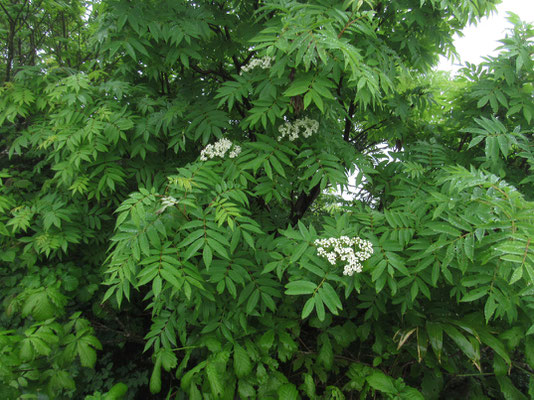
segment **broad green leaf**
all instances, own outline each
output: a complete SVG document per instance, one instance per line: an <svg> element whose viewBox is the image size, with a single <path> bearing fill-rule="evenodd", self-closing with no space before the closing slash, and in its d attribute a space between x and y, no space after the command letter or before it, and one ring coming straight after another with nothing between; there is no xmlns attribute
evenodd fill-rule
<svg viewBox="0 0 534 400"><path fill-rule="evenodd" d="M513 272L509 282L510 285L516 282L522 278L523 274L523 266L516 266Z"/></svg>
<svg viewBox="0 0 534 400"><path fill-rule="evenodd" d="M128 390L128 386L121 382L116 384L105 394L105 396L106 400L121 400L126 394Z"/></svg>
<svg viewBox="0 0 534 400"><path fill-rule="evenodd" d="M512 382L509 377L505 376L496 376L496 379L499 384L502 393L505 399L518 400L527 400L527 398Z"/></svg>
<svg viewBox="0 0 534 400"><path fill-rule="evenodd" d="M212 395L218 398L223 394L224 390L224 385L219 373L217 369L216 363L213 361L207 361L205 369Z"/></svg>
<svg viewBox="0 0 534 400"><path fill-rule="evenodd" d="M215 240L208 237L207 242L212 249L220 256L226 259L229 259L228 253L226 249L224 248L222 244L221 244Z"/></svg>
<svg viewBox="0 0 534 400"><path fill-rule="evenodd" d="M295 262L299 260L309 246L307 242L301 242L293 252L293 253L290 260L291 262Z"/></svg>
<svg viewBox="0 0 534 400"><path fill-rule="evenodd" d="M295 80L284 93L284 96L291 97L299 95L304 93L308 91L312 78L311 74L303 77L296 79Z"/></svg>
<svg viewBox="0 0 534 400"><path fill-rule="evenodd" d="M302 280L297 281L293 281L286 284L286 288L285 295L299 295L310 294L314 293L317 287L316 283Z"/></svg>
<svg viewBox="0 0 534 400"><path fill-rule="evenodd" d="M426 322L426 329L429 339L432 348L439 362L441 362L441 358L443 349L443 329L441 324L430 322Z"/></svg>
<svg viewBox="0 0 534 400"><path fill-rule="evenodd" d="M490 286L484 286L471 291L466 294L460 301L463 302L472 302L477 300L487 295L489 292L491 288Z"/></svg>
<svg viewBox="0 0 534 400"><path fill-rule="evenodd" d="M318 291L322 298L325 304L333 315L338 315L337 309L342 309L342 305L340 300L337 294L331 285L326 281Z"/></svg>
<svg viewBox="0 0 534 400"><path fill-rule="evenodd" d="M505 346L498 338L487 331L481 328L478 333L482 342L487 345L494 351L510 366L512 362L509 354Z"/></svg>
<svg viewBox="0 0 534 400"><path fill-rule="evenodd" d="M369 385L374 389L379 391L383 393L390 394L392 395L398 393L398 391L393 382L392 378L379 371L375 370L365 379Z"/></svg>
<svg viewBox="0 0 534 400"><path fill-rule="evenodd" d="M268 330L268 331L264 333L261 337L258 342L258 346L265 351L268 351L272 346L274 342L274 331L272 330Z"/></svg>
<svg viewBox="0 0 534 400"><path fill-rule="evenodd" d="M161 382L161 359L159 356L156 360L150 379L149 385L150 393L153 394L158 394L161 390L162 383Z"/></svg>
<svg viewBox="0 0 534 400"><path fill-rule="evenodd" d="M323 335L319 337L320 349L317 358L317 362L323 365L326 370L329 371L332 369L334 361L334 355L330 339L327 335Z"/></svg>
<svg viewBox="0 0 534 400"><path fill-rule="evenodd" d="M95 364L97 359L96 352L84 338L82 337L78 342L76 347L77 351L80 361L81 365L85 367L93 368Z"/></svg>
<svg viewBox="0 0 534 400"><path fill-rule="evenodd" d="M444 330L447 334L456 344L461 351L471 360L476 364L479 363L480 355L471 342L461 333L454 327L448 324L443 326Z"/></svg>
<svg viewBox="0 0 534 400"><path fill-rule="evenodd" d="M289 383L287 383L280 386L277 391L278 395L278 399L283 400L296 400L299 398L297 389L294 384Z"/></svg>
<svg viewBox="0 0 534 400"><path fill-rule="evenodd" d="M246 350L238 344L234 344L234 358L233 356L234 363L234 369L237 377L242 378L248 375L252 370L252 364Z"/></svg>
<svg viewBox="0 0 534 400"><path fill-rule="evenodd" d="M175 368L176 368L177 362L177 358L173 351L170 349L163 348L160 353L161 359L161 364L163 367L165 371L169 371Z"/></svg>

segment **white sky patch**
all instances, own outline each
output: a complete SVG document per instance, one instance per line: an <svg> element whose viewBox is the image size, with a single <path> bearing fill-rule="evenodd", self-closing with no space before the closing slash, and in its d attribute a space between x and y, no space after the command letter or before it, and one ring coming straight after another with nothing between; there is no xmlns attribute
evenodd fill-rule
<svg viewBox="0 0 534 400"><path fill-rule="evenodd" d="M477 64L483 61L483 57L488 56L495 56L498 52L496 49L502 44L498 41L505 37L506 30L512 27L511 23L507 21L508 11L518 15L522 21L529 22L534 22L534 0L504 0L497 7L497 12L482 20L476 25L470 25L463 29L463 37L454 36L454 44L461 60L448 60L442 56L437 69L455 72L466 62Z"/></svg>

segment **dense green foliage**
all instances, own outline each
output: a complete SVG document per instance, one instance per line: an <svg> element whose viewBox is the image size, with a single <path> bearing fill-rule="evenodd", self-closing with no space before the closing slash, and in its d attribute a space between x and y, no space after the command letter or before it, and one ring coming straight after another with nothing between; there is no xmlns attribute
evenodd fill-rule
<svg viewBox="0 0 534 400"><path fill-rule="evenodd" d="M454 79L431 70L440 54L453 55L452 35L493 9L497 0L210 1L82 0L0 0L0 38L8 45L0 53L0 301L0 392L4 398L47 398L298 399L391 398L400 399L470 398L524 399L534 396L534 202L534 139L534 27L515 18L499 54L479 66L469 65ZM316 240L346 236L368 240L374 249L360 272L344 276L342 262L330 262L320 254ZM349 175L356 176L356 188L349 189ZM358 194L346 201L339 192Z"/></svg>

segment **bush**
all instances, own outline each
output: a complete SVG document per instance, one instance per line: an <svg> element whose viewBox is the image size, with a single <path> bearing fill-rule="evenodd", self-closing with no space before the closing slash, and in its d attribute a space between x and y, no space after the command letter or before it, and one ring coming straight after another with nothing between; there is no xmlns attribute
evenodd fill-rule
<svg viewBox="0 0 534 400"><path fill-rule="evenodd" d="M382 2L367 0L338 2L254 1L106 1L100 2L2 2L4 84L1 90L0 227L3 313L0 317L0 391L10 398L198 398L398 398L402 399L485 398L521 399L533 394L534 273L532 180L529 173L534 163L532 137L534 105L533 27L512 16L513 24L499 55L478 66L468 65L456 79L431 70L439 54L452 52L452 35L494 8L494 0L471 2L444 0Z"/></svg>

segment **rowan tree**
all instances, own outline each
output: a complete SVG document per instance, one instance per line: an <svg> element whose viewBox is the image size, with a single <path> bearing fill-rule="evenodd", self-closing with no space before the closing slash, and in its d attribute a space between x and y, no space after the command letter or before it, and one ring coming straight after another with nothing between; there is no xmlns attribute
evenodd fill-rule
<svg viewBox="0 0 534 400"><path fill-rule="evenodd" d="M268 398L292 399L395 398L403 399L474 398L522 399L533 394L534 272L532 191L534 90L534 28L515 17L499 54L477 66L469 65L455 78L432 70L441 54L453 56L452 36L494 9L496 0L196 1L12 1L2 0L0 20L7 47L0 53L3 84L0 93L0 257L2 313L0 317L0 391L10 398L146 398L151 395L177 399Z"/></svg>

